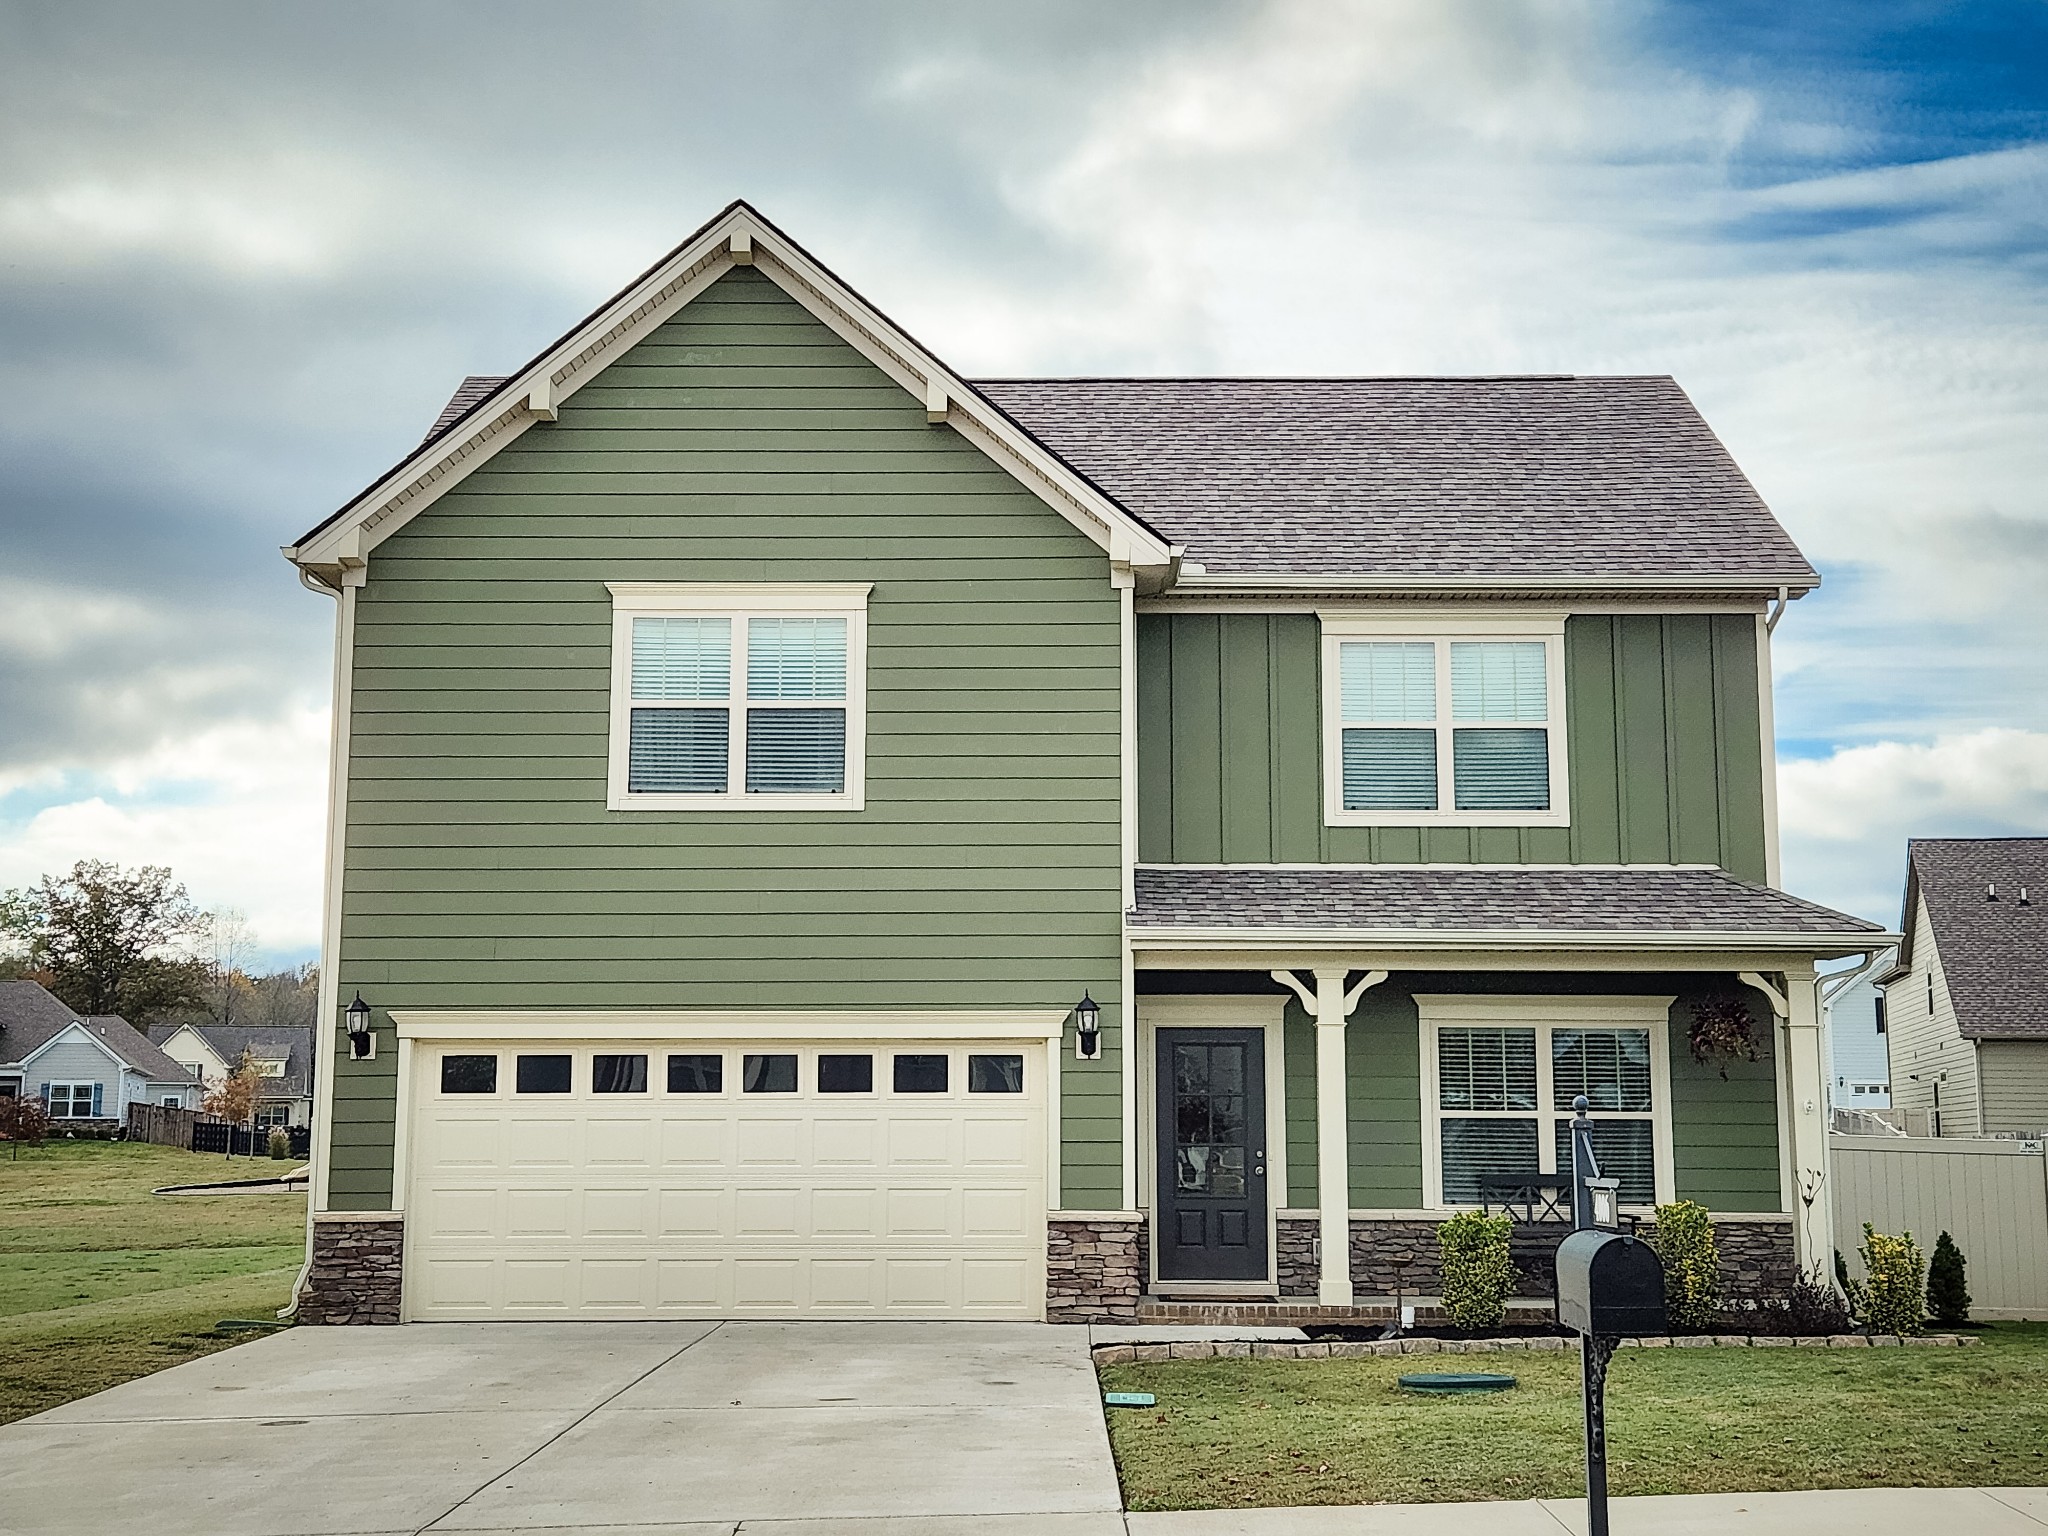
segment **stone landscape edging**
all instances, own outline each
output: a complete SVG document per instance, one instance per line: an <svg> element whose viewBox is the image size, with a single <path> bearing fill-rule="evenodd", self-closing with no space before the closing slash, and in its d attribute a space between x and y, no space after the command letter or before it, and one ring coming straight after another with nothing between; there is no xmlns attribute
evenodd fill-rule
<svg viewBox="0 0 2048 1536"><path fill-rule="evenodd" d="M1460 1340L1413 1338L1356 1342L1206 1341L1097 1345L1091 1351L1096 1366L1221 1358L1289 1359L1360 1358L1404 1355L1515 1352L1563 1352L1572 1349L1575 1340L1561 1336ZM1784 1336L1707 1335L1623 1338L1622 1348L1772 1347L1836 1348L1913 1346L1956 1347L1980 1343L1976 1337L1942 1333L1914 1336L1846 1334L1840 1335Z"/></svg>

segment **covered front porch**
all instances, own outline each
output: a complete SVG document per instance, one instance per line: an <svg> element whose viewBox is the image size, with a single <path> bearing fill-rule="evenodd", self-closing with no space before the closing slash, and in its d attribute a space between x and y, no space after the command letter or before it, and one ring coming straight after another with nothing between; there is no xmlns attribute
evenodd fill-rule
<svg viewBox="0 0 2048 1536"><path fill-rule="evenodd" d="M1436 1225L1456 1210L1481 1206L1514 1212L1521 1299L1539 1308L1548 1296L1548 1248L1567 1227L1553 1199L1574 1096L1588 1096L1604 1171L1620 1179L1624 1211L1647 1227L1658 1204L1693 1199L1713 1213L1729 1297L1781 1296L1794 1273L1829 1260L1825 1080L1815 966L1886 941L1876 927L1710 870L1531 869L1518 867L1196 868L1141 868L1129 929L1136 1009L1129 1154L1147 1308L1157 1315L1250 1317L1274 1306L1300 1318L1387 1314L1397 1295L1428 1304L1438 1292ZM1699 1034L1726 1038L1720 1049L1695 1050Z"/></svg>

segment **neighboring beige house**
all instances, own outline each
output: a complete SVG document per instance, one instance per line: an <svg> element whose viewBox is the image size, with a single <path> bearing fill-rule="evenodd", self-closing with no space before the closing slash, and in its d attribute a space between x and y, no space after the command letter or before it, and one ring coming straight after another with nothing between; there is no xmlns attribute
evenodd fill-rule
<svg viewBox="0 0 2048 1536"><path fill-rule="evenodd" d="M159 1024L150 1027L150 1035L167 1055L185 1067L197 1081L210 1088L227 1075L246 1049L255 1061L267 1087L258 1100L257 1126L307 1126L311 1123L312 1089L310 1068L312 1029L232 1025Z"/></svg>
<svg viewBox="0 0 2048 1536"><path fill-rule="evenodd" d="M1901 926L1905 936L1896 966L1882 976L1890 1056L1891 1103L1895 1108L1926 1111L1934 1136L2041 1135L2048 1130L2048 837L1911 840Z"/></svg>

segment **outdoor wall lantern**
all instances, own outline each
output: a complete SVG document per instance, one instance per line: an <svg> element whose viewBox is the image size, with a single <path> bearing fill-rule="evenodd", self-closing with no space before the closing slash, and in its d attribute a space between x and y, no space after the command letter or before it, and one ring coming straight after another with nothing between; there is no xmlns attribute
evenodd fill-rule
<svg viewBox="0 0 2048 1536"><path fill-rule="evenodd" d="M1084 989L1084 995L1073 1011L1077 1029L1076 1044L1077 1060L1098 1060L1101 1054L1100 1035L1100 1007Z"/></svg>
<svg viewBox="0 0 2048 1536"><path fill-rule="evenodd" d="M346 1027L352 1059L360 1060L373 1059L375 1052L375 1038L372 1028L372 1009L362 998L359 991L345 1010Z"/></svg>

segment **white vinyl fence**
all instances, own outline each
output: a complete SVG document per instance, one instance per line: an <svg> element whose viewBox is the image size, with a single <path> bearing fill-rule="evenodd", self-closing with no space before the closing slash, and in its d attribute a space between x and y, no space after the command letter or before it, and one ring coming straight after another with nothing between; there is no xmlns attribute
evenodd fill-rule
<svg viewBox="0 0 2048 1536"><path fill-rule="evenodd" d="M1864 1221L1888 1234L1910 1231L1924 1254L1931 1255L1938 1233L1946 1229L1965 1256L1973 1317L2048 1319L2048 1161L2042 1142L1983 1138L1909 1138L1833 1135L1829 1144L1836 1243L1854 1277L1864 1273L1858 1254Z"/></svg>

